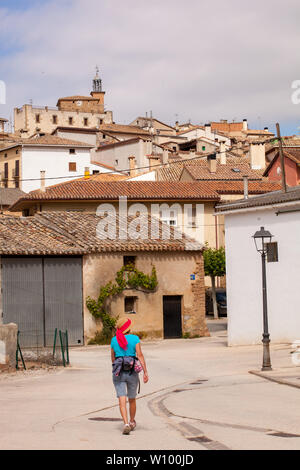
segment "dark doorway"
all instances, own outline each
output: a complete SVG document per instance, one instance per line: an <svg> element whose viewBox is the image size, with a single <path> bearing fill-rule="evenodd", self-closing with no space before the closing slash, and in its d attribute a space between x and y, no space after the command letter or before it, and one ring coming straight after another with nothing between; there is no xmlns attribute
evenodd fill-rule
<svg viewBox="0 0 300 470"><path fill-rule="evenodd" d="M177 338L182 338L182 329L181 306L181 296L163 296L163 312L164 334L164 339Z"/></svg>

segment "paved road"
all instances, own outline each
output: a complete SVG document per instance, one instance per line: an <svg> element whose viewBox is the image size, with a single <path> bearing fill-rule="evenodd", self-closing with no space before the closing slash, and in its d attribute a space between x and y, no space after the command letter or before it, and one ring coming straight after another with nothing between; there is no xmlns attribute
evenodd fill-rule
<svg viewBox="0 0 300 470"><path fill-rule="evenodd" d="M143 347L150 374L150 382L142 387L138 402L137 429L127 437L121 434L122 426L111 381L109 347L92 347L72 349L71 354L72 367L51 373L35 372L0 378L0 449L170 449L300 449L300 390L284 385L280 385L250 374L249 370L259 368L261 360L261 346L230 348L226 347L226 333L222 322L212 322L212 337L189 340L173 340L145 343ZM288 366L290 361L288 344L272 347L272 360L275 367Z"/></svg>

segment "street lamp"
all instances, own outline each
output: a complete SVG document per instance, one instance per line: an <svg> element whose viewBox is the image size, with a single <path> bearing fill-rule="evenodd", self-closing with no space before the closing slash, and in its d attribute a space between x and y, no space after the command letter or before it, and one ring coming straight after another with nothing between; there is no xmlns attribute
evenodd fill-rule
<svg viewBox="0 0 300 470"><path fill-rule="evenodd" d="M266 280L266 260L267 246L266 244L271 242L273 235L268 231L261 227L261 229L255 233L253 237L255 242L256 250L261 254L262 262L262 280L263 302L263 337L262 341L263 345L263 358L262 371L272 370L271 364L270 353L270 337L268 329L267 297Z"/></svg>

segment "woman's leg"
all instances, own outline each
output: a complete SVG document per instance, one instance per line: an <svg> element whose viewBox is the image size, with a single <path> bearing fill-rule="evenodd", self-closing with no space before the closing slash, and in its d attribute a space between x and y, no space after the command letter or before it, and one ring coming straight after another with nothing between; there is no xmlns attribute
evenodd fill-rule
<svg viewBox="0 0 300 470"><path fill-rule="evenodd" d="M123 396L119 397L119 404L120 412L124 422L124 424L128 424L128 419L126 403L126 396Z"/></svg>
<svg viewBox="0 0 300 470"><path fill-rule="evenodd" d="M130 418L130 422L134 423L136 412L136 399L134 398L129 398L129 402Z"/></svg>

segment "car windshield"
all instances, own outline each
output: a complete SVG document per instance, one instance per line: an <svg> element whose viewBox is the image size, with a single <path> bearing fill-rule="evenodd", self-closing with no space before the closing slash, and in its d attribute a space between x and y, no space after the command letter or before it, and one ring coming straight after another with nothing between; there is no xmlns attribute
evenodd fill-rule
<svg viewBox="0 0 300 470"><path fill-rule="evenodd" d="M226 302L226 293L222 292L217 292L216 294L217 302Z"/></svg>

